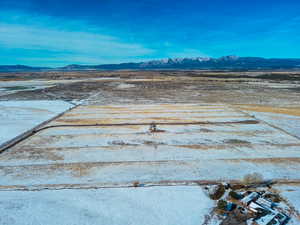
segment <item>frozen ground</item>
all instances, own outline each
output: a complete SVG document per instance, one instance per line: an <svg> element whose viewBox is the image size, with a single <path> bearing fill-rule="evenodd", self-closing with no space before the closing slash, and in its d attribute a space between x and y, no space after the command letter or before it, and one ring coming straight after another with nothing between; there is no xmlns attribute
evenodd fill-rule
<svg viewBox="0 0 300 225"><path fill-rule="evenodd" d="M48 124L62 127L54 127L45 129L5 152L1 155L0 174L1 189L26 187L35 189L65 187L69 185L80 187L124 186L131 185L136 181L147 184L160 184L166 182L175 182L200 180L205 181L240 180L247 174L255 172L261 173L265 179L299 179L300 161L298 155L300 140L283 129L279 129L240 111L228 105L217 104L213 105L197 104L188 104L164 105L135 105L81 106L72 110ZM149 125L132 124L146 121L150 124L152 121L170 124L158 125L159 132L149 133ZM95 125L102 123L108 125Z"/></svg>
<svg viewBox="0 0 300 225"><path fill-rule="evenodd" d="M128 224L187 225L191 224L204 225L219 225L220 221L214 217L209 222L209 216L214 202L207 199L199 186L199 182L217 182L221 180L242 179L245 174L258 172L266 179L296 182L300 180L299 133L300 110L299 105L299 82L289 80L289 72L286 81L277 80L275 73L271 80L240 77L241 73L227 73L195 71L111 71L109 72L84 72L44 73L15 75L16 80L6 78L0 82L0 100L34 100L67 99L71 101L83 100L84 106L78 107L47 125L69 126L45 129L4 152L0 156L0 224L19 225L50 225L55 224L72 225L87 224L124 225ZM20 127L32 128L31 121L48 119L71 106L67 105L55 106L55 102L45 101L45 104L34 104L18 107L1 105L0 132L7 135L7 128L4 132L1 125L5 123L13 125L13 131ZM299 190L291 186L282 189L282 195L299 211ZM174 124L157 125L161 132L149 133L149 124L131 125L125 123L149 123L154 122ZM117 126L94 126L78 127L78 125L94 125L98 123ZM293 219L290 224L299 225L298 221Z"/></svg>
<svg viewBox="0 0 300 225"><path fill-rule="evenodd" d="M23 91L31 91L49 88L58 85L74 83L85 81L85 82L90 81L88 82L105 81L110 81L117 80L120 78L103 77L98 78L77 79L69 79L63 80L65 79L57 80L48 80L44 79L28 80L20 80L4 81L6 82L1 81L0 84L0 96L3 96L16 93Z"/></svg>
<svg viewBox="0 0 300 225"><path fill-rule="evenodd" d="M291 209L292 219L291 224L299 225L300 223L300 185L298 184L281 184L283 185L278 185L274 186L275 189L279 191L280 195L287 201L287 203Z"/></svg>
<svg viewBox="0 0 300 225"><path fill-rule="evenodd" d="M8 192L4 191L0 191L0 225L55 225L59 224L64 225L157 225L173 225L177 224L192 225L199 225L203 224L206 215L208 215L214 203L205 195L200 187L179 187L128 188L85 190L66 190L44 191L28 192L12 191Z"/></svg>
<svg viewBox="0 0 300 225"><path fill-rule="evenodd" d="M261 112L245 111L247 112L251 115L255 116L256 118L264 121L272 125L283 129L287 132L293 135L298 137L300 140L300 116L296 116L279 114L265 112Z"/></svg>
<svg viewBox="0 0 300 225"><path fill-rule="evenodd" d="M14 138L29 130L42 123L50 119L72 107L72 105L63 101L0 101L0 146L5 143Z"/></svg>

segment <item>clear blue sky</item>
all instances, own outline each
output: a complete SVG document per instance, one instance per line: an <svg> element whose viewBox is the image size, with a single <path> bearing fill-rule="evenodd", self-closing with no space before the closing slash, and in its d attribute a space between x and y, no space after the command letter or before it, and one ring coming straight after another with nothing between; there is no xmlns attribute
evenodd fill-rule
<svg viewBox="0 0 300 225"><path fill-rule="evenodd" d="M59 66L69 64L93 64L114 63L173 57L191 57L202 56L219 57L224 55L257 56L271 58L300 58L300 0L205 0L134 0L8 0L0 0L0 64L23 64L37 66Z"/></svg>

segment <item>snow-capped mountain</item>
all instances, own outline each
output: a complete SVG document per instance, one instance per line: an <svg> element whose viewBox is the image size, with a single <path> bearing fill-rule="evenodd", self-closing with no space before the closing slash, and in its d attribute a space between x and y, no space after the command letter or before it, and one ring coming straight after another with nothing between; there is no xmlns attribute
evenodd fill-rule
<svg viewBox="0 0 300 225"><path fill-rule="evenodd" d="M300 69L300 59L278 59L280 58L269 59L258 57L249 57L227 56L217 58L204 57L184 58L172 58L135 63L108 64L96 65L80 65L74 64L63 67L57 68L52 68L52 70L107 70L130 69L197 69L232 69L245 70L268 69ZM18 71L22 70L40 70L44 69L49 70L49 68L28 67L24 66L0 66L0 71L10 71L14 70Z"/></svg>

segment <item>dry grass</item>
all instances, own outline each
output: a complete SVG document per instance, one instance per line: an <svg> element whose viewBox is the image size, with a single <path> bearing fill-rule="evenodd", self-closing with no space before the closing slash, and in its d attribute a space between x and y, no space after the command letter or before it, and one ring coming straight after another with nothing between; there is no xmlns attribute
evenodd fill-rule
<svg viewBox="0 0 300 225"><path fill-rule="evenodd" d="M275 107L259 105L238 105L238 109L239 108L243 110L253 111L258 112L266 112L273 113L290 115L295 116L300 116L300 107Z"/></svg>
<svg viewBox="0 0 300 225"><path fill-rule="evenodd" d="M239 159L224 159L224 161L227 161L239 163L243 161L245 162L249 162L263 164L281 164L286 166L290 166L292 164L296 163L296 164L300 163L300 158L296 157L292 158L257 158Z"/></svg>

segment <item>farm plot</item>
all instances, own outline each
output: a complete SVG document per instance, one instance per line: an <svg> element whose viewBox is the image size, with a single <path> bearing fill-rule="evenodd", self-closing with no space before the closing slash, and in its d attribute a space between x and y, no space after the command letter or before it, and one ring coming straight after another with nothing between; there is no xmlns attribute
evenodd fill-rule
<svg viewBox="0 0 300 225"><path fill-rule="evenodd" d="M74 109L48 124L33 136L5 152L1 155L0 174L1 189L33 189L106 187L142 185L156 185L205 181L210 182L226 180L238 180L247 174L255 172L261 173L267 179L299 179L300 161L299 155L300 141L296 136L290 134L284 130L271 125L229 105L180 104L182 105L140 105L82 106ZM149 129L153 125L157 126L154 131Z"/></svg>
<svg viewBox="0 0 300 225"><path fill-rule="evenodd" d="M63 101L0 101L0 146L5 144L5 143L29 130L50 119L56 116L72 107L72 105Z"/></svg>

